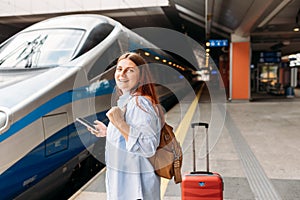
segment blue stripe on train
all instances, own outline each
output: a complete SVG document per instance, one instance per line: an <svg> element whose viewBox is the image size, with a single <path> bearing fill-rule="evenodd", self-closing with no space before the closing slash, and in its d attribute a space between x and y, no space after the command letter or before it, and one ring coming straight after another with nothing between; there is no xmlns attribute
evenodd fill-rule
<svg viewBox="0 0 300 200"><path fill-rule="evenodd" d="M0 142L4 141L6 139L16 133L22 129L35 121L41 117L58 108L65 105L81 99L97 96L108 94L112 93L114 89L114 85L115 85L113 80L111 80L108 84L104 85L100 85L96 90L91 90L90 91L89 86L82 87L74 90L68 91L57 96L40 106L15 123L5 132L0 135Z"/></svg>

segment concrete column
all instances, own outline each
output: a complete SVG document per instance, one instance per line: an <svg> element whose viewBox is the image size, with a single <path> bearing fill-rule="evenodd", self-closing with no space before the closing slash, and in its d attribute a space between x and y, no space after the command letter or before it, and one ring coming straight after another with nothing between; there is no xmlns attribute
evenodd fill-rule
<svg viewBox="0 0 300 200"><path fill-rule="evenodd" d="M251 58L250 41L250 37L241 37L237 35L233 34L231 35L230 54L230 77L229 96L229 100L247 100L247 102L250 98L251 89L250 80L250 66Z"/></svg>

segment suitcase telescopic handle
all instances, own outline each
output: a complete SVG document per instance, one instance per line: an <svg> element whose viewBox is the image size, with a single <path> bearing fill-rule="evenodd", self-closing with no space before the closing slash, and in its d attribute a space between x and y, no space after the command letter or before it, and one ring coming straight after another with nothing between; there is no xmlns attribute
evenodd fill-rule
<svg viewBox="0 0 300 200"><path fill-rule="evenodd" d="M208 123L201 122L197 122L199 123L192 123L191 126L193 128L196 126L205 126L206 129L207 127L208 129L209 125Z"/></svg>
<svg viewBox="0 0 300 200"><path fill-rule="evenodd" d="M193 130L193 171L196 172L196 166L195 149L195 126L204 126L206 130L206 162L207 172L209 172L209 151L208 134L208 130L209 124L204 122L199 122L197 123L192 123L191 126Z"/></svg>

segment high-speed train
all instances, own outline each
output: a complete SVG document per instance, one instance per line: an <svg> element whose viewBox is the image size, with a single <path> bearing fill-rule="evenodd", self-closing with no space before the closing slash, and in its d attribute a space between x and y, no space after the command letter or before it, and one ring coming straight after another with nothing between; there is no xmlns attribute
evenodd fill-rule
<svg viewBox="0 0 300 200"><path fill-rule="evenodd" d="M167 68L158 68L152 67L160 99L168 105L172 93L168 87L172 84L176 90L184 89L187 80L192 85L192 73L195 69L191 66L185 66L181 59L177 60L175 56L163 51L111 18L99 15L67 15L46 20L33 25L16 34L1 44L0 49L0 199L46 199L69 181L87 158L95 155L99 161L104 163L105 138L98 138L91 134L86 129L75 122L75 117L83 117L89 120L99 119L107 123L106 112L111 106L115 83L113 79L114 68L117 59L123 52L132 51L140 53L150 63L166 62ZM168 68L177 72L172 74L168 72Z"/></svg>

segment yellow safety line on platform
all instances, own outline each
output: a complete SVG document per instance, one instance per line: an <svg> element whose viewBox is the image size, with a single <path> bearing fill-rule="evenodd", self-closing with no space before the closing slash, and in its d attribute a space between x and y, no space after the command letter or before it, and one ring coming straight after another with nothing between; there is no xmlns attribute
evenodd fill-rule
<svg viewBox="0 0 300 200"><path fill-rule="evenodd" d="M192 119L200 98L200 96L204 87L204 85L202 85L202 86L198 93L196 97L191 104L186 114L181 122L175 132L175 135L180 144L183 144L185 138L189 127ZM162 200L164 196L169 182L170 181L169 179L161 178L161 198Z"/></svg>

